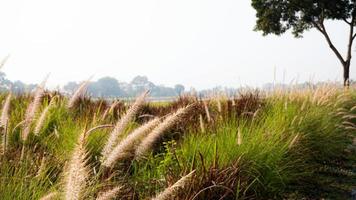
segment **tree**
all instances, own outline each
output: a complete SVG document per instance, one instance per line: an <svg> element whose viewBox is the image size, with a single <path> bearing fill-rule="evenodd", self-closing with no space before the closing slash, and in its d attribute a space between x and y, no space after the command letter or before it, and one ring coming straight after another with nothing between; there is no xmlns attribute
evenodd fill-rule
<svg viewBox="0 0 356 200"><path fill-rule="evenodd" d="M179 95L183 94L181 93L184 92L185 88L184 86L180 84L176 84L174 87L175 90L178 95Z"/></svg>
<svg viewBox="0 0 356 200"><path fill-rule="evenodd" d="M88 88L89 90L89 92L95 93L96 96L101 97L110 97L125 96L125 95L124 91L120 88L119 83L117 80L117 79L110 77L105 77L101 78L95 82L91 84L92 85Z"/></svg>
<svg viewBox="0 0 356 200"><path fill-rule="evenodd" d="M72 93L76 92L75 91L79 86L79 84L75 82L71 81L72 82L69 82L65 85L64 85L63 89L68 92Z"/></svg>
<svg viewBox="0 0 356 200"><path fill-rule="evenodd" d="M356 36L354 32L354 27L356 24L356 18L355 0L252 0L252 7L257 11L256 16L257 18L255 30L263 32L263 35L273 34L280 35L291 29L295 37L301 37L304 31L314 28L318 30L324 37L329 46L343 66L343 72L344 86L348 87L350 83L349 77L352 54L352 48L353 42ZM335 46L332 41L325 26L325 20L338 20L346 23L348 29L348 39L347 52L345 58Z"/></svg>
<svg viewBox="0 0 356 200"><path fill-rule="evenodd" d="M0 91L5 91L9 89L10 87L11 89L12 82L10 81L6 78L6 74L2 72L0 72Z"/></svg>
<svg viewBox="0 0 356 200"><path fill-rule="evenodd" d="M130 81L130 86L132 91L131 92L133 96L136 96L146 90L150 90L151 92L157 87L151 82L150 82L146 76L135 76L131 82Z"/></svg>

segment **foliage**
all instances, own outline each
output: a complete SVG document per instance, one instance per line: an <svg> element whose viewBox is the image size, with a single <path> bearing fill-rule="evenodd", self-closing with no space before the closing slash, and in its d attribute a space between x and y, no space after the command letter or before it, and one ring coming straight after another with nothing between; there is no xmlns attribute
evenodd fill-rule
<svg viewBox="0 0 356 200"><path fill-rule="evenodd" d="M252 0L252 6L257 10L257 15L256 30L261 30L265 35L272 33L278 35L282 34L289 29L293 29L293 34L298 37L306 30L313 28L316 24L325 19L338 20L345 20L351 18L354 12L355 1L345 0L315 0L313 1L297 0L286 1L282 0L274 0L270 1L262 0Z"/></svg>

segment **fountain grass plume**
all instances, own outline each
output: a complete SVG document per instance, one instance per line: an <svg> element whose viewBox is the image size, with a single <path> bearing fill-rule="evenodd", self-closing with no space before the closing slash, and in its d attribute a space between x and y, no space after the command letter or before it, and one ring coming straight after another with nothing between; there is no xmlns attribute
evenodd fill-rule
<svg viewBox="0 0 356 200"><path fill-rule="evenodd" d="M26 141L31 130L31 125L38 110L41 104L42 99L44 94L44 90L45 84L47 81L49 75L47 75L43 82L38 86L35 92L33 101L31 102L27 108L25 115L25 120L22 135L22 140L25 141Z"/></svg>
<svg viewBox="0 0 356 200"><path fill-rule="evenodd" d="M5 65L10 56L11 55L8 55L3 59L2 60L0 63L0 69Z"/></svg>
<svg viewBox="0 0 356 200"><path fill-rule="evenodd" d="M91 79L93 78L91 76L90 78L82 83L74 93L70 99L69 100L67 106L68 109L70 109L74 108L75 104L77 103L79 99L83 97L89 84Z"/></svg>
<svg viewBox="0 0 356 200"><path fill-rule="evenodd" d="M205 133L205 127L203 117L200 113L199 117L200 127L202 133Z"/></svg>
<svg viewBox="0 0 356 200"><path fill-rule="evenodd" d="M89 170L87 166L87 152L85 146L85 139L86 141L85 131L83 131L79 138L72 155L64 172L65 176L64 192L64 196L66 200L79 200L82 195L83 191L87 185L87 181L89 174Z"/></svg>
<svg viewBox="0 0 356 200"><path fill-rule="evenodd" d="M176 122L180 120L183 115L188 112L188 111L192 106L193 105L189 105L187 106L179 109L174 113L165 118L163 122L161 123L149 133L147 137L144 138L137 148L135 154L136 154L136 158L138 158L142 157L145 153L151 149L154 144L163 134L166 130L173 126Z"/></svg>
<svg viewBox="0 0 356 200"><path fill-rule="evenodd" d="M193 170L193 171L186 175L180 179L175 183L171 186L167 188L162 192L160 193L155 197L150 200L164 200L173 199L173 197L179 189L185 186L190 180L193 176L195 172L195 170Z"/></svg>
<svg viewBox="0 0 356 200"><path fill-rule="evenodd" d="M211 120L209 109L206 101L203 101L204 108L207 118L208 122L212 121Z"/></svg>
<svg viewBox="0 0 356 200"><path fill-rule="evenodd" d="M122 186L118 186L114 188L107 191L101 193L96 199L97 200L111 200L115 198L122 188Z"/></svg>
<svg viewBox="0 0 356 200"><path fill-rule="evenodd" d="M289 144L288 147L290 149L294 146L299 139L300 135L298 134L300 133L296 134Z"/></svg>
<svg viewBox="0 0 356 200"><path fill-rule="evenodd" d="M136 99L134 103L125 114L117 123L114 128L114 129L110 134L101 154L102 156L102 161L105 161L108 157L108 156L112 151L114 147L117 143L119 135L121 135L124 131L130 122L135 116L144 103L145 101L146 96L148 95L149 91L146 91L138 97Z"/></svg>
<svg viewBox="0 0 356 200"><path fill-rule="evenodd" d="M112 151L108 156L106 160L102 163L105 167L112 167L114 166L116 161L122 158L132 155L132 152L139 141L149 133L152 129L156 127L160 122L159 118L155 118L136 129L118 144Z"/></svg>
<svg viewBox="0 0 356 200"><path fill-rule="evenodd" d="M1 115L0 120L0 127L6 127L7 123L9 119L10 104L11 102L12 93L10 92L7 97L3 106Z"/></svg>
<svg viewBox="0 0 356 200"><path fill-rule="evenodd" d="M40 116L37 121L34 131L34 134L37 135L38 135L41 130L46 119L48 113L50 109L54 106L56 98L56 96L52 98L49 104L45 108L42 112Z"/></svg>
<svg viewBox="0 0 356 200"><path fill-rule="evenodd" d="M239 147L242 143L242 136L240 127L238 127L237 136L237 144Z"/></svg>
<svg viewBox="0 0 356 200"><path fill-rule="evenodd" d="M48 194L39 199L40 200L49 200L54 199L58 196L58 192L52 192Z"/></svg>
<svg viewBox="0 0 356 200"><path fill-rule="evenodd" d="M115 108L120 102L121 101L116 100L118 101L113 102L110 106L110 107L108 111L108 113L111 113L112 114Z"/></svg>

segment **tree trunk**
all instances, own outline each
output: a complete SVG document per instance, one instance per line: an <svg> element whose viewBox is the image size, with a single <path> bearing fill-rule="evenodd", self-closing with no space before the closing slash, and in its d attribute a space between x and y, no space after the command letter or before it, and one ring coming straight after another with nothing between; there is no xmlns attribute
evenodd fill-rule
<svg viewBox="0 0 356 200"><path fill-rule="evenodd" d="M343 73L344 83L344 87L349 88L350 84L349 76L350 72L350 60L348 60L348 61L344 63L343 68Z"/></svg>

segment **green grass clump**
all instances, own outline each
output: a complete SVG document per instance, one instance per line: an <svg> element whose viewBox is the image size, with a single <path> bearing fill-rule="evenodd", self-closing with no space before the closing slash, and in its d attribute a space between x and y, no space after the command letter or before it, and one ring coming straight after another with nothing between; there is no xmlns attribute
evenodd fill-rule
<svg viewBox="0 0 356 200"><path fill-rule="evenodd" d="M304 184L315 184L315 178L319 176L319 167L341 158L352 137L352 131L348 131L340 125L344 119L336 114L336 110L342 108L348 111L355 100L355 96L351 95L347 101L338 106L333 104L318 105L306 99L298 100L290 100L286 97L282 98L268 98L265 106L256 112L253 118L229 118L218 121L216 127L205 132L197 132L193 131L184 135L179 145L171 149L166 147L166 155L158 165L151 164L150 169L156 169L157 174L166 174L172 171L177 171L175 163L179 163L179 169L187 171L194 168L199 170L197 180L213 170L224 170L233 165L239 165L239 173L234 174L236 180L232 186L229 180L219 182L220 186L229 187L231 191L230 197L281 198L287 194L298 189ZM197 188L203 189L208 181L217 183L218 177L211 177L207 180L203 178L197 181ZM158 173L163 162L168 168L165 172ZM211 197L211 195L200 195L202 199ZM227 194L225 190L221 195ZM309 191L300 191L305 193Z"/></svg>

